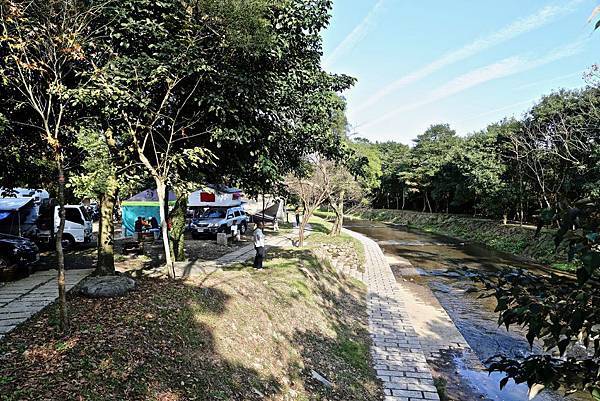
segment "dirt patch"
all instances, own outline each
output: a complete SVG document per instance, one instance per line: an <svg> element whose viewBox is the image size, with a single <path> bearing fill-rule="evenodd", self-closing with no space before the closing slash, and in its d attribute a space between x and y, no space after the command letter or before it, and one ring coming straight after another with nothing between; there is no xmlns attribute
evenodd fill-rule
<svg viewBox="0 0 600 401"><path fill-rule="evenodd" d="M193 260L204 261L217 259L242 247L252 244L252 233L248 231L247 235L242 236L240 241L228 241L228 245L218 245L215 239L201 239L195 240L186 234L186 242L185 247L186 251L186 255L189 260Z"/></svg>
<svg viewBox="0 0 600 401"><path fill-rule="evenodd" d="M0 393L5 400L25 399L166 400L382 400L383 395L370 363L368 325L365 301L365 288L354 281L345 279L317 261L308 250L279 249L272 251L264 272L246 269L218 272L196 280L184 281L144 278L139 280L137 290L122 299L94 300L72 296L68 300L72 328L68 336L57 334L55 308L50 307L0 341ZM310 376L313 369L334 384L328 389Z"/></svg>
<svg viewBox="0 0 600 401"><path fill-rule="evenodd" d="M162 240L144 242L142 253L124 252L126 244L134 244L133 238L119 238L114 241L115 253L115 269L122 272L144 269L150 269L158 267L164 264L164 256ZM188 233L185 237L185 249L187 260L202 261L214 260L252 243L252 233L246 235L241 237L241 241L229 241L227 245L217 245L215 238L193 239ZM95 266L97 258L96 244L86 244L65 252L65 264L68 269L90 268ZM42 254L37 268L42 270L54 268L56 261L55 252L46 249Z"/></svg>

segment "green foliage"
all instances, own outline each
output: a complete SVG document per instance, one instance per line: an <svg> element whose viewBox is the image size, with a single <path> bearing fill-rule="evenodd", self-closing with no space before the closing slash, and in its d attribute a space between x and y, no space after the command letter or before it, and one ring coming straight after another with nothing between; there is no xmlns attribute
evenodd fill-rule
<svg viewBox="0 0 600 401"><path fill-rule="evenodd" d="M597 373L600 368L600 290L597 284L600 273L600 215L597 201L588 200L578 204L578 212L569 211L562 219L565 229L559 229L556 235L556 243L567 242L576 263L576 281L555 275L541 277L528 272L509 270L493 275L478 275L487 290L482 296L495 297L497 304L496 311L500 313L498 323L508 327L516 325L527 329L526 338L532 346L535 340L542 341L545 352L557 351L560 357L534 354L520 359L513 359L499 354L490 360L489 370L506 372L507 380L512 379L519 383L525 382L532 388L563 388L568 391L585 390L591 392L597 399L600 383ZM585 347L585 352L570 352L577 344Z"/></svg>
<svg viewBox="0 0 600 401"><path fill-rule="evenodd" d="M349 143L350 148L354 151L357 162L361 164L362 173L359 180L363 188L368 191L373 191L379 184L382 174L382 162L380 154L377 148L373 146L368 140L359 138Z"/></svg>
<svg viewBox="0 0 600 401"><path fill-rule="evenodd" d="M320 67L321 40L320 31L328 22L330 1L313 1L309 3L298 1L274 2L257 0L239 1L205 0L189 5L173 0L158 3L148 0L136 0L128 3L114 2L105 11L106 24L102 26L103 36L112 40L101 42L106 48L96 64L103 65L100 74L94 73L92 90L82 93L82 100L92 107L100 107L113 131L122 133L122 145L130 148L131 154L142 153L152 166L176 185L181 171L195 170L196 176L210 182L221 182L243 186L248 193L259 193L277 186L285 175L300 168L306 155L318 152L334 157L342 156L344 149L341 143L346 134L331 127L345 106L336 93L349 87L354 82L350 77L326 74Z"/></svg>
<svg viewBox="0 0 600 401"><path fill-rule="evenodd" d="M69 178L69 184L72 188L75 195L81 198L86 197L97 197L109 191L109 187L117 185L114 179L116 175L116 167L111 157L104 136L96 130L85 127L82 127L77 136L76 144L82 151L87 153L85 158L81 166L83 170L80 174Z"/></svg>
<svg viewBox="0 0 600 401"><path fill-rule="evenodd" d="M69 159L71 168L76 169L79 161L77 152L73 145L77 124L82 115L72 104L73 95L82 84L81 73L89 69L90 65L80 50L87 44L92 6L73 1L39 1L11 0L0 2L0 113L3 117L3 128L0 132L0 137L5 145L0 153L0 185L7 187L23 185L53 189L57 186L57 161L60 157Z"/></svg>
<svg viewBox="0 0 600 401"><path fill-rule="evenodd" d="M528 112L522 120L508 119L490 125L481 131L460 138L447 124L433 125L417 138L412 148L396 143L370 143L365 140L356 140L356 146L368 159L373 171L369 186L375 207L420 209L438 212L469 213L495 218L500 217L523 222L541 220L540 209L551 209L556 216L569 209L579 199L600 194L600 116L597 112L600 107L600 96L598 67L593 67L588 74L590 87L579 90L561 90L546 96Z"/></svg>

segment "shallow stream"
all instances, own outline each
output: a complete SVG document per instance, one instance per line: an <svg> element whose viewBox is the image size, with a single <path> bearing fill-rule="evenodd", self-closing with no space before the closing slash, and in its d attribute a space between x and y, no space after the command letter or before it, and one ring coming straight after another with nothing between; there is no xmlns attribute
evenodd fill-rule
<svg viewBox="0 0 600 401"><path fill-rule="evenodd" d="M517 401L528 400L528 390L526 385L515 385L512 381L501 391L498 383L504 376L500 373L488 374L484 369L483 363L491 356L501 353L513 356L523 356L532 352L521 331L511 327L510 332L498 327L494 299L477 299L477 294L470 291L473 287L471 280L451 270L466 266L473 269L491 271L507 266L517 267L544 274L538 265L475 243L465 243L449 237L423 232L402 226L362 220L350 220L344 227L368 236L378 242L391 265L397 280L412 302L408 306L415 329L422 339L426 356L434 374L445 382L447 399L456 401L487 400ZM546 401L573 400L578 401L589 400L588 394L577 394L566 397L547 391L538 395L535 400ZM415 268L407 268L400 258L407 258ZM464 339L469 347L460 347ZM535 346L533 351L540 351Z"/></svg>

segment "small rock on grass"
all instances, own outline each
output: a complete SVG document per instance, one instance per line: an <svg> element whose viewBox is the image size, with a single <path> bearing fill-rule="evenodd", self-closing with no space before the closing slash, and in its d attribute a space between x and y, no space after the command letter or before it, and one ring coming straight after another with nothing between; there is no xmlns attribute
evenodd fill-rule
<svg viewBox="0 0 600 401"><path fill-rule="evenodd" d="M107 298L123 296L124 295L135 288L135 282L132 278L125 276L100 276L98 277L88 277L79 285L79 291L82 295L93 298Z"/></svg>
<svg viewBox="0 0 600 401"><path fill-rule="evenodd" d="M328 387L332 387L333 385L332 383L320 374L314 370L311 369L311 374L312 378L317 380L325 386Z"/></svg>

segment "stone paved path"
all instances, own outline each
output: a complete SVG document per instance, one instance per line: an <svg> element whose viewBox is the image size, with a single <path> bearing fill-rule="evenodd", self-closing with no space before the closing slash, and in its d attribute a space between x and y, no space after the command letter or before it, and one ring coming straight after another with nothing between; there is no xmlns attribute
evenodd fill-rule
<svg viewBox="0 0 600 401"><path fill-rule="evenodd" d="M227 254L215 260L209 261L198 261L176 262L176 273L178 277L186 277L204 275L215 271L221 268L244 262L254 257L256 252L253 244L245 246L235 251ZM267 233L266 244L267 248L273 247L292 246L294 238L298 237L298 230L294 229L292 233L284 235L275 235ZM307 224L305 236L309 236L311 231L311 226Z"/></svg>
<svg viewBox="0 0 600 401"><path fill-rule="evenodd" d="M36 272L29 277L13 282L8 283L0 287L0 338L11 331L17 326L42 309L56 300L58 296L58 291L56 279L57 272L54 270ZM79 270L66 270L66 283L67 291L72 288L91 273L94 269L83 269Z"/></svg>
<svg viewBox="0 0 600 401"><path fill-rule="evenodd" d="M387 401L440 400L437 391L433 383L433 379L419 340L406 309L402 291L397 284L389 264L377 243L364 235L348 230L343 231L360 240L365 248L366 264L365 268L366 272L365 279L368 289L368 300L369 326L373 342L372 353L378 377L382 380Z"/></svg>

